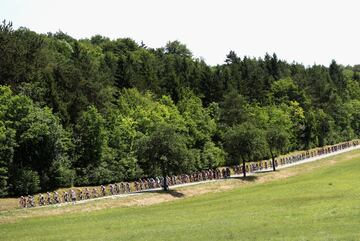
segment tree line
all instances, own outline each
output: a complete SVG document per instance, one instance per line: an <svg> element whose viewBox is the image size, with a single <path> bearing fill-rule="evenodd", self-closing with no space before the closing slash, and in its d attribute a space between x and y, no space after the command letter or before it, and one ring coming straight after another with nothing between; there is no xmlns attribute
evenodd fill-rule
<svg viewBox="0 0 360 241"><path fill-rule="evenodd" d="M201 59L195 58L187 47L178 41L169 42L162 48L152 48L128 38L111 39L97 35L88 39L76 39L60 31L56 33L39 34L22 27L15 30L10 22L3 21L0 28L0 196L29 194L74 185L95 185L147 177L184 173L242 162L273 158L284 152L307 149L353 139L360 136L360 66L341 66L333 60L329 67L320 65L306 66L281 60L275 55L266 54L263 58L241 57L231 50L222 65L210 66Z"/></svg>

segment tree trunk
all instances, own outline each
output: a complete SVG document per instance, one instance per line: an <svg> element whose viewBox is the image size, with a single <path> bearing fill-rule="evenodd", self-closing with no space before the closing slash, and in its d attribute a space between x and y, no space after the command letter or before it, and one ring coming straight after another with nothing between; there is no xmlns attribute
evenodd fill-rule
<svg viewBox="0 0 360 241"><path fill-rule="evenodd" d="M246 177L246 171L245 164L245 160L246 159L242 158L242 164L243 162L242 167L243 171L242 169L243 173L243 177Z"/></svg>
<svg viewBox="0 0 360 241"><path fill-rule="evenodd" d="M275 160L274 154L273 153L271 149L270 148L271 157L272 157L273 171L276 171Z"/></svg>
<svg viewBox="0 0 360 241"><path fill-rule="evenodd" d="M163 189L164 191L168 191L169 189L168 185L167 180L166 170L164 161L162 161L162 166L163 182Z"/></svg>
<svg viewBox="0 0 360 241"><path fill-rule="evenodd" d="M165 175L163 175L163 189L164 191L168 191L169 189L167 182L167 176Z"/></svg>

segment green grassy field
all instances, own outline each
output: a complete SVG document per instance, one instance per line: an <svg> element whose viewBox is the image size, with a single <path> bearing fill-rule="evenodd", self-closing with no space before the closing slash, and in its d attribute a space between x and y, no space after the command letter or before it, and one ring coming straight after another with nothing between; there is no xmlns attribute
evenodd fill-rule
<svg viewBox="0 0 360 241"><path fill-rule="evenodd" d="M224 192L206 194L194 197L143 207L126 207L87 212L32 218L20 218L13 222L0 224L0 240L136 240L290 240L360 240L360 151L356 151L321 161L326 165L304 174L267 182L243 186ZM307 166L316 165L310 162Z"/></svg>

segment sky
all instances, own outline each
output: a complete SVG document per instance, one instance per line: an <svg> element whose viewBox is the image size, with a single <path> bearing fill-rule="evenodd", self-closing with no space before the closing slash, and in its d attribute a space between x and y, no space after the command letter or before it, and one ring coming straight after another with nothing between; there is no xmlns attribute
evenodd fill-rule
<svg viewBox="0 0 360 241"><path fill-rule="evenodd" d="M187 45L195 57L202 58L210 65L222 64L230 50L234 51L240 56L262 57L267 53L276 53L279 58L290 62L294 61L306 65L320 64L328 66L333 58L342 65L351 65L360 64L360 1L355 0L216 0L102 0L0 0L0 20L5 19L12 22L15 28L23 26L39 33L56 32L60 30L76 38L89 38L94 35L99 34L112 39L130 37L139 43L143 41L147 46L154 48L165 46L168 41L178 40Z"/></svg>

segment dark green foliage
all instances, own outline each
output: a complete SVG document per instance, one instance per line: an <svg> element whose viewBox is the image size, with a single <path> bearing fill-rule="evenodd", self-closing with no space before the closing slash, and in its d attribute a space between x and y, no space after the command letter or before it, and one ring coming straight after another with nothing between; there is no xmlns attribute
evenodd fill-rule
<svg viewBox="0 0 360 241"><path fill-rule="evenodd" d="M44 46L44 41L43 37L25 28L20 28L17 30L12 30L12 24L4 21L0 27L0 85L11 85L13 88L18 89L26 83L28 83L35 79L44 65L43 59L41 57L41 51Z"/></svg>
<svg viewBox="0 0 360 241"><path fill-rule="evenodd" d="M270 156L273 162L273 169L275 172L275 158L279 155L289 150L290 146L292 123L289 113L287 113L281 109L274 107L268 107L268 121L265 127L265 136L268 148L269 148Z"/></svg>
<svg viewBox="0 0 360 241"><path fill-rule="evenodd" d="M307 108L309 104L309 100L307 98L305 94L294 82L291 78L287 78L285 79L281 79L272 83L271 88L271 103L277 104L278 105L282 103L286 103L287 104L291 101L295 101L299 103L300 103L303 108Z"/></svg>
<svg viewBox="0 0 360 241"><path fill-rule="evenodd" d="M316 131L319 146L323 146L328 143L333 143L336 141L332 135L334 132L333 127L334 129L334 120L322 110L320 108L317 113L316 119L317 123L317 133Z"/></svg>
<svg viewBox="0 0 360 241"><path fill-rule="evenodd" d="M241 123L245 121L249 118L249 106L247 102L244 97L234 91L227 93L224 97L224 101L220 103L220 123L230 127L239 123Z"/></svg>
<svg viewBox="0 0 360 241"><path fill-rule="evenodd" d="M4 196L8 194L8 191L9 165L12 161L14 152L14 147L16 146L15 139L15 131L12 129L7 129L4 123L0 121L0 197Z"/></svg>
<svg viewBox="0 0 360 241"><path fill-rule="evenodd" d="M233 159L238 162L242 161L244 167L246 161L253 161L259 159L264 156L264 153L267 148L266 144L265 133L262 129L257 128L253 123L247 122L242 123L242 124L229 128L224 137L225 143L225 149ZM245 169L243 169L244 176L246 176Z"/></svg>
<svg viewBox="0 0 360 241"><path fill-rule="evenodd" d="M93 105L87 111L83 112L75 128L76 139L75 143L77 156L76 160L74 164L77 171L77 174L82 183L93 184L101 182L106 182L108 181L105 176L103 168L104 160L106 157L108 149L107 142L107 134L105 128L105 121L101 115Z"/></svg>
<svg viewBox="0 0 360 241"><path fill-rule="evenodd" d="M193 148L201 149L204 147L205 143L210 141L216 129L216 124L213 118L211 118L209 110L203 107L202 104L201 99L196 96L189 90L184 90L182 94L181 98L177 106L181 115L183 116L187 128L189 132L189 140Z"/></svg>
<svg viewBox="0 0 360 241"><path fill-rule="evenodd" d="M335 60L332 60L332 61L329 67L329 71L330 77L337 88L340 92L340 94L343 93L344 90L346 86L345 78L343 74L341 66L338 65Z"/></svg>
<svg viewBox="0 0 360 241"><path fill-rule="evenodd" d="M12 194L22 195L33 194L41 190L40 185L40 178L38 173L28 167L24 168L17 168L13 170L12 171L12 177L11 181L9 185L9 189L10 189Z"/></svg>
<svg viewBox="0 0 360 241"><path fill-rule="evenodd" d="M107 136L105 128L105 122L103 118L100 114L95 107L91 106L87 111L82 113L82 114L75 129L75 132L77 136L76 147L77 148L76 152L79 157L75 163L76 167L85 168L92 166L99 166L99 165L104 157L104 153L106 148L107 142L106 138Z"/></svg>
<svg viewBox="0 0 360 241"><path fill-rule="evenodd" d="M49 190L74 184L80 185L97 184L136 179L143 176L162 175L161 167L166 156L166 174L211 168L228 163L273 157L289 150L305 149L352 139L360 136L360 69L358 65L344 67L332 61L329 67L317 65L307 67L297 63L290 64L278 58L276 54L267 54L262 58L239 57L234 51L230 51L222 65L210 66L203 60L194 58L191 52L184 44L177 41L168 42L165 47L153 49L128 38L113 40L97 35L89 39L75 39L61 31L54 34L40 35L25 28L13 29L12 24L4 21L0 27L0 196L31 193L40 190ZM164 150L157 149L154 143L158 143Z"/></svg>
<svg viewBox="0 0 360 241"><path fill-rule="evenodd" d="M152 176L161 176L165 177L169 175L180 174L185 173L192 170L189 150L187 149L185 137L175 131L177 130L168 124L160 124L151 132L149 136L145 136L140 139L138 143L138 154L140 158L142 167ZM166 184L163 189L167 189Z"/></svg>
<svg viewBox="0 0 360 241"><path fill-rule="evenodd" d="M224 150L220 147L216 146L213 142L206 142L204 146L201 156L201 161L202 165L199 169L208 169L215 168L221 166L225 164L225 154Z"/></svg>
<svg viewBox="0 0 360 241"><path fill-rule="evenodd" d="M71 139L69 133L64 130L59 121L59 118L53 115L50 109L36 107L28 97L20 95L14 95L10 89L6 87L0 87L0 113L2 124L1 130L2 134L0 141L2 142L1 151L1 170L7 170L7 174L6 178L1 178L3 184L4 180L9 180L9 187L8 189L10 194L19 194L20 191L25 191L30 193L40 189L45 190L61 186L71 185L74 176L70 169L71 165L69 157L69 153L72 146ZM19 175L23 177L19 180Z"/></svg>
<svg viewBox="0 0 360 241"><path fill-rule="evenodd" d="M165 47L165 53L167 54L171 54L186 57L191 57L192 55L192 53L187 49L186 45L183 44L178 41L171 41L173 42L168 42Z"/></svg>

